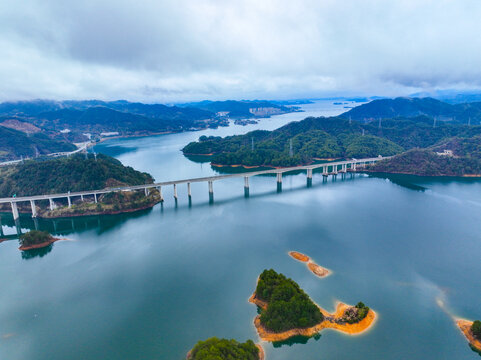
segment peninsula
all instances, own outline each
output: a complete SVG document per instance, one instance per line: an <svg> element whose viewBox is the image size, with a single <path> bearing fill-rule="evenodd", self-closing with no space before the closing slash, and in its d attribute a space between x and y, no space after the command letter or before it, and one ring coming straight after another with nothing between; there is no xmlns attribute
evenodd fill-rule
<svg viewBox="0 0 481 360"><path fill-rule="evenodd" d="M200 341L195 345L193 349L188 352L186 359L189 360L228 360L232 359L239 360L264 360L264 352L261 346L254 344L253 340L248 340L244 343L240 343L233 339L229 340L225 339L220 339L213 337L204 341Z"/></svg>
<svg viewBox="0 0 481 360"><path fill-rule="evenodd" d="M260 308L262 312L254 319L254 324L262 340L276 342L286 340L294 336L303 336L310 337L327 328L335 329L351 335L358 334L368 329L374 322L376 318L375 312L361 302L352 307L339 302L335 313L331 314L314 303L294 281L271 269L263 271L258 280L256 290L249 300Z"/></svg>

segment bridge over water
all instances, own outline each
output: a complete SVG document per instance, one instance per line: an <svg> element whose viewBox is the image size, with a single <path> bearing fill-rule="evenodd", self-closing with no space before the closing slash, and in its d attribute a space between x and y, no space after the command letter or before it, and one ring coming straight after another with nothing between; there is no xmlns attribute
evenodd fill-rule
<svg viewBox="0 0 481 360"><path fill-rule="evenodd" d="M57 206L55 202L56 199L67 199L68 207L72 207L72 198L80 198L82 202L87 198L97 203L99 195L112 192L144 190L147 196L150 190L156 189L160 192L161 201L163 201L162 191L162 187L169 186L173 186L174 194L174 198L177 199L177 185L182 184L187 184L188 195L191 199L191 183L206 182L208 185L209 197L209 201L213 203L214 195L213 183L224 179L240 177L244 177L244 190L247 197L249 194L249 178L253 176L271 174L276 174L278 190L282 188L282 179L284 173L306 170L308 185L312 183L312 178L313 170L322 168L322 175L327 176L331 175L336 176L340 173L354 172L365 167L365 166L387 158L381 156L373 158L356 159L334 162L282 168L213 176L178 180L131 186L108 188L96 190L39 195L18 197L0 198L0 204L10 203L14 220L19 219L18 203L29 202L31 206L32 217L37 217L37 212L36 201L49 200L50 210L54 210Z"/></svg>

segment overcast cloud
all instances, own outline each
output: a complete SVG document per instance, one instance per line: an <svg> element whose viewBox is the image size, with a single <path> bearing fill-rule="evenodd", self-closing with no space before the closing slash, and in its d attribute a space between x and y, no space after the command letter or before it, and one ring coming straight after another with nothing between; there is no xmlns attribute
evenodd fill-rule
<svg viewBox="0 0 481 360"><path fill-rule="evenodd" d="M0 100L43 98L66 99L100 98L166 102L206 99L281 98L316 97L344 94L349 95L403 95L418 91L431 91L437 89L481 89L481 0L249 0L217 0L129 1L1 0L0 5Z"/></svg>

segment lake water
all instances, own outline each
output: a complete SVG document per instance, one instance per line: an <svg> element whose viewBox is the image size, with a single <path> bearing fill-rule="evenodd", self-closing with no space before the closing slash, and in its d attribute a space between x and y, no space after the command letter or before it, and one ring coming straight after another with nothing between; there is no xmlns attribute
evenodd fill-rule
<svg viewBox="0 0 481 360"><path fill-rule="evenodd" d="M165 203L150 210L134 214L48 221L39 220L37 226L73 240L58 242L41 252L22 257L16 240L0 243L0 359L54 360L59 359L183 359L187 351L198 341L212 336L258 340L253 323L257 308L246 301L255 288L257 275L266 268L272 268L292 278L319 304L332 311L337 300L352 304L362 301L379 313L378 321L370 331L359 336L349 336L330 330L323 331L320 338L301 343L275 345L264 343L268 360L295 359L317 360L428 359L478 359L454 324L452 316L481 320L481 182L398 177L390 179L361 176L322 180L321 174L314 174L313 187L307 188L305 173L284 177L282 193L277 193L275 177L253 177L250 182L250 198L244 198L242 177L214 182L214 204L209 205L207 184L192 184L192 206L188 205L186 188L179 187L179 202L175 205L171 189L164 189ZM97 146L96 151L115 156L125 164L150 173L159 181L216 174L209 164L189 161L179 152L182 146L204 134L223 136L261 128L269 130L309 115L332 115L346 110L327 101L303 106L306 112L287 114L262 120L259 124L144 138L114 139ZM286 255L289 250L302 251L334 273L325 279L316 278L304 265ZM15 232L11 215L2 215L2 231L7 235ZM23 231L36 225L27 215L20 219Z"/></svg>

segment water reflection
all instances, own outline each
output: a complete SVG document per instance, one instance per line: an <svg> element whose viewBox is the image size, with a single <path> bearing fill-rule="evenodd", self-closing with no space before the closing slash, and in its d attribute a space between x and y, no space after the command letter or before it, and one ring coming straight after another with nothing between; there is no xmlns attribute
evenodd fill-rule
<svg viewBox="0 0 481 360"><path fill-rule="evenodd" d="M21 251L21 255L22 259L27 260L29 260L38 257L42 257L46 255L52 251L54 243L49 245L41 248L28 250L24 251Z"/></svg>
<svg viewBox="0 0 481 360"><path fill-rule="evenodd" d="M473 352L477 353L480 357L481 355L481 351L477 349L477 348L470 344L469 345L469 346Z"/></svg>
<svg viewBox="0 0 481 360"><path fill-rule="evenodd" d="M306 344L311 338L317 341L321 338L321 334L318 333L311 337L301 336L295 336L288 339L284 341L274 342L272 343L274 347L275 348L279 348L285 345L290 347L291 346L297 344Z"/></svg>
<svg viewBox="0 0 481 360"><path fill-rule="evenodd" d="M412 182L416 180L417 179L415 177L407 175L385 174L371 174L368 176L375 178L386 179L390 181L392 183L411 190L424 192L428 188L423 187ZM419 180L418 176L417 180Z"/></svg>

